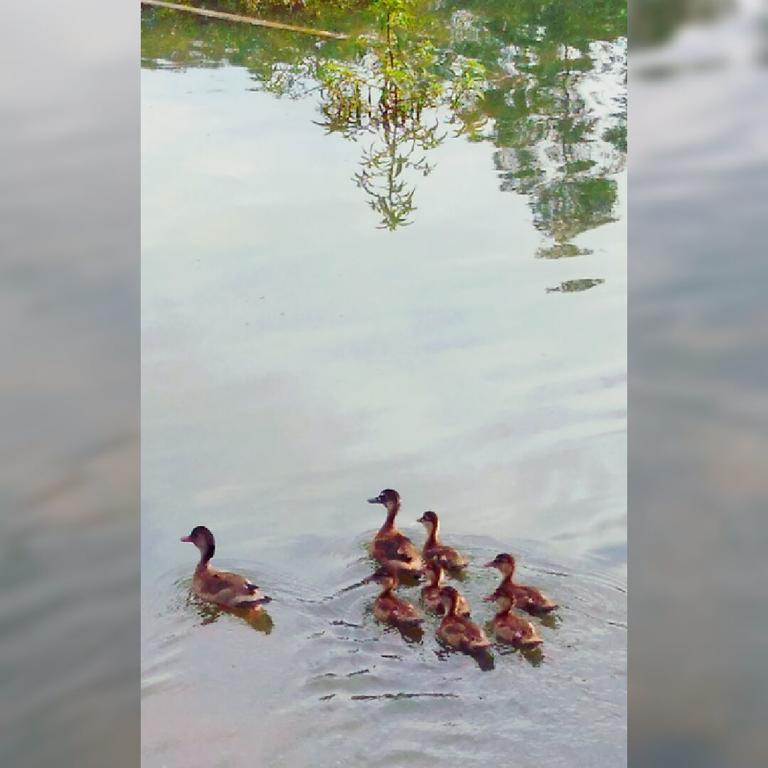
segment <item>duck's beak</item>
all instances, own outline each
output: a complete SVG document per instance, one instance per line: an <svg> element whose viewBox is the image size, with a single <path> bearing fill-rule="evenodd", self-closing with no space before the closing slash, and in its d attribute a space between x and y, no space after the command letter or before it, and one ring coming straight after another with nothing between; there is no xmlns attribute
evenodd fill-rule
<svg viewBox="0 0 768 768"><path fill-rule="evenodd" d="M493 602L497 599L496 598L495 594L491 594L483 598L483 602Z"/></svg>
<svg viewBox="0 0 768 768"><path fill-rule="evenodd" d="M495 559L484 564L483 567L487 567L485 568L492 567L496 567L497 565L497 561L496 563Z"/></svg>
<svg viewBox="0 0 768 768"><path fill-rule="evenodd" d="M180 538L181 543L182 542L190 543L192 542L192 538L189 536L184 536Z"/></svg>
<svg viewBox="0 0 768 768"><path fill-rule="evenodd" d="M424 517L422 516L416 520L416 522L423 523L425 522Z"/></svg>
<svg viewBox="0 0 768 768"><path fill-rule="evenodd" d="M380 495L379 496L371 498L368 499L368 503L373 504L380 504L384 503Z"/></svg>

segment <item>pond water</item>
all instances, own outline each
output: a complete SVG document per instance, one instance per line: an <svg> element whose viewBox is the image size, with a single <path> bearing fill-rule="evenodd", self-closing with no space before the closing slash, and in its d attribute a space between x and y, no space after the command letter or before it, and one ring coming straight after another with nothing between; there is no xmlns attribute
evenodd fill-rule
<svg viewBox="0 0 768 768"><path fill-rule="evenodd" d="M427 766L439 758L476 765L513 757L519 766L619 766L626 761L626 395L625 56L623 6L596 2L562 14L541 3L442 3L399 34L400 74L385 69L371 11L294 14L294 22L370 36L369 41L322 41L307 35L204 22L173 12L143 11L142 150L142 748L146 766ZM540 627L545 643L540 657L496 650L494 669L483 670L470 658L440 651L431 618L419 643L378 626L369 611L377 589L359 583L372 570L364 548L383 516L366 498L393 486L403 494L402 528L421 542L416 519L426 508L441 512L445 538L468 554L472 563L461 587L482 623L492 615L481 601L497 580L480 565L499 551L514 551L526 581L538 584L562 605L557 618ZM268 619L253 623L208 609L188 596L196 551L177 540L200 522L217 534L217 565L245 572L273 597Z"/></svg>

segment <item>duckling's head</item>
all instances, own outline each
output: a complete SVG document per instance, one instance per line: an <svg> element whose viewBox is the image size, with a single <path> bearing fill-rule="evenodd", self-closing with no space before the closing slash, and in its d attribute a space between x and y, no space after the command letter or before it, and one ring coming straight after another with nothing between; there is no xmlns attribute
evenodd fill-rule
<svg viewBox="0 0 768 768"><path fill-rule="evenodd" d="M422 523L428 532L438 529L439 521L437 515L434 511L425 511L421 517L416 521Z"/></svg>
<svg viewBox="0 0 768 768"><path fill-rule="evenodd" d="M425 567L426 575L432 587L439 586L443 575L443 570L439 563L432 561L426 561Z"/></svg>
<svg viewBox="0 0 768 768"><path fill-rule="evenodd" d="M368 502L372 504L383 504L389 513L396 512L400 507L401 501L399 493L397 491L390 489L384 489L378 496L368 499Z"/></svg>
<svg viewBox="0 0 768 768"><path fill-rule="evenodd" d="M441 588L439 595L440 602L443 606L445 610L445 614L448 615L455 612L459 596L458 590L451 586L446 586Z"/></svg>
<svg viewBox="0 0 768 768"><path fill-rule="evenodd" d="M192 543L200 550L202 562L206 562L212 558L215 551L215 541L212 533L206 526L196 526L188 536L181 537L180 541Z"/></svg>
<svg viewBox="0 0 768 768"><path fill-rule="evenodd" d="M507 553L500 553L492 560L486 563L484 567L491 567L495 568L505 575L509 575L515 572L515 560L513 556Z"/></svg>
<svg viewBox="0 0 768 768"><path fill-rule="evenodd" d="M386 590L390 590L396 588L398 584L398 579L396 570L388 566L380 566L371 576L366 579L366 581L374 582L381 585Z"/></svg>

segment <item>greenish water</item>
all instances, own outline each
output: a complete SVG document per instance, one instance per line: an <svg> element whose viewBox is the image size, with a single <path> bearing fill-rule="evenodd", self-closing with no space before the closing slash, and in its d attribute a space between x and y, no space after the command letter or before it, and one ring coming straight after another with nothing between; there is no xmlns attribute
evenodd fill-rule
<svg viewBox="0 0 768 768"><path fill-rule="evenodd" d="M618 766L626 761L626 437L625 18L619 3L479 3L445 3L392 29L392 44L369 10L293 15L294 22L370 36L369 41L318 42L314 37L205 22L169 12L143 12L142 135L142 698L144 763L149 766L433 765L440 758L472 765L510 759L529 766ZM370 570L364 546L382 516L364 500L388 485L403 493L402 527L421 541L414 518L430 507L442 513L445 537L468 553L473 563L461 586L483 622L491 615L480 599L495 582L479 565L502 549L518 553L526 579L543 586L562 606L559 621L541 628L545 643L541 660L498 652L493 671L482 671L471 659L441 652L430 621L420 644L378 627L369 612L375 589L356 585ZM196 523L207 523L218 536L217 562L250 575L271 595L270 622L257 626L201 608L187 597L195 554L177 540Z"/></svg>

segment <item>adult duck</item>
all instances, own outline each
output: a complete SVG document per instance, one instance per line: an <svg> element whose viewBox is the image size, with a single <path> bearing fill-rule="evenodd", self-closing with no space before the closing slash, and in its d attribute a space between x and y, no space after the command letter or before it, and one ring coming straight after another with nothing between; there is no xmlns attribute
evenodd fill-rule
<svg viewBox="0 0 768 768"><path fill-rule="evenodd" d="M536 629L532 623L512 611L513 603L509 596L502 594L495 597L491 594L486 600L495 600L497 604L497 612L492 620L492 624L495 636L499 641L521 648L531 649L539 646L543 642Z"/></svg>
<svg viewBox="0 0 768 768"><path fill-rule="evenodd" d="M422 598L427 608L441 615L443 614L445 609L440 596L440 592L443 586L442 582L443 578L443 569L438 562L432 561L428 561L425 565L425 572L428 582L421 590ZM465 616L470 616L470 609L466 600L463 595L459 594L459 599L457 607L457 614Z"/></svg>
<svg viewBox="0 0 768 768"><path fill-rule="evenodd" d="M196 526L189 535L181 537L181 541L192 543L200 550L200 559L194 571L192 586L194 593L202 599L229 609L243 609L253 611L260 611L263 605L272 600L263 594L258 587L241 575L216 569L210 563L215 551L215 540L211 531L206 526Z"/></svg>
<svg viewBox="0 0 768 768"><path fill-rule="evenodd" d="M461 570L467 566L468 562L456 549L442 544L439 538L440 521L435 511L427 511L416 521L423 524L427 533L427 538L423 547L422 554L423 560L436 562L444 569L451 571Z"/></svg>
<svg viewBox="0 0 768 768"><path fill-rule="evenodd" d="M370 545L369 550L371 557L383 564L389 566L402 573L421 574L423 567L423 561L419 551L409 538L400 532L395 525L395 519L401 507L401 500L398 492L391 489L385 489L377 496L367 500L372 504L382 504L388 512L384 523L374 537Z"/></svg>
<svg viewBox="0 0 768 768"><path fill-rule="evenodd" d="M490 648L491 644L481 627L475 623L469 617L458 615L459 595L457 590L450 586L446 586L441 589L440 598L446 613L437 631L438 638L446 645L456 650L471 654L478 654L486 651Z"/></svg>
<svg viewBox="0 0 768 768"><path fill-rule="evenodd" d="M424 620L412 604L397 596L394 592L398 585L397 569L387 566L382 566L371 576L366 580L378 583L383 589L374 602L373 611L374 615L380 622L390 624L402 629L418 628Z"/></svg>
<svg viewBox="0 0 768 768"><path fill-rule="evenodd" d="M484 566L495 568L501 572L502 580L492 596L493 600L500 595L505 595L510 598L514 606L534 615L550 613L559 606L538 589L534 587L518 584L514 580L516 564L514 557L507 553L500 553L491 561Z"/></svg>

